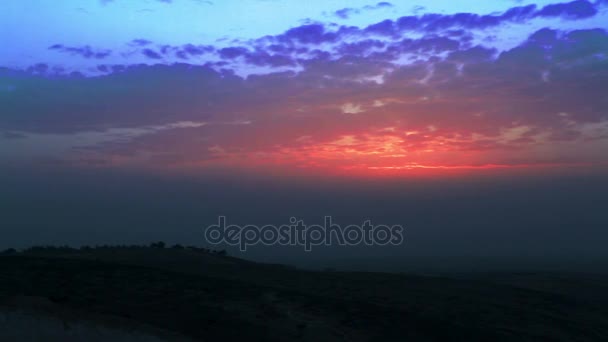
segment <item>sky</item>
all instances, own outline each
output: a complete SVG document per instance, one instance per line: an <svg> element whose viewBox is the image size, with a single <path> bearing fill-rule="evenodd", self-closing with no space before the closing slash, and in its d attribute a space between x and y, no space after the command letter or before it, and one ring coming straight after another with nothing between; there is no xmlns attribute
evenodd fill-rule
<svg viewBox="0 0 608 342"><path fill-rule="evenodd" d="M122 193L105 194L95 183L128 184L140 190L135 197L154 208L161 203L178 219L182 214L177 208L196 198L206 203L205 187L236 182L247 189L241 197L237 186L231 187L222 204L205 211L207 219L224 210L242 213L245 199L260 191L271 191L272 200L260 210L266 218L285 201L293 213L301 202L287 190L304 184L335 199L333 206L313 204L313 194L299 208L310 215L343 212L337 207L340 200L353 194L343 189L355 188L359 196L372 187L376 194L354 206L361 215L378 214L371 198L400 198L386 207L393 221L405 220L398 212L398 201L412 202L415 198L438 198L440 191L416 192L406 190L419 180L434 189L448 181L457 195L452 199L476 206L482 198L501 207L503 190L513 187L518 195L527 196L526 186L546 178L553 181L538 187L543 190L539 206L548 209L553 198L562 198L573 211L589 219L588 243L594 244L603 219L591 201L604 186L608 166L608 0L528 1L36 0L0 1L0 163L8 191L0 201L12 209L10 222L19 226L24 214L57 196L75 208L96 208L122 203ZM28 220L19 231L12 230L15 244L27 243L42 226L66 226L66 235L81 242L96 229L103 230L101 222L82 236L70 229L82 225L83 217L71 219L69 208L57 208L45 224ZM199 194L175 198L173 210L164 200L155 204L146 194L157 185L166 192L168 179ZM538 233L530 250L538 251L545 236ZM458 216L463 228L476 214ZM530 213L523 215L537 224L544 221ZM140 211L126 213L122 227ZM351 182L340 189L328 188L328 184ZM566 227L551 251L565 241ZM552 186L569 189L553 197ZM82 196L103 199L90 202L77 200ZM430 204L412 211L429 213ZM180 219L184 226L194 226L194 220ZM490 235L498 245L504 235ZM438 201L449 212L450 202ZM468 193L484 193L478 198L468 197ZM433 244L431 235L419 241ZM37 188L54 194L37 195ZM168 177L154 182L145 177ZM510 205L520 201L509 194ZM477 183L477 177L495 181ZM480 228L490 221L476 221Z"/></svg>

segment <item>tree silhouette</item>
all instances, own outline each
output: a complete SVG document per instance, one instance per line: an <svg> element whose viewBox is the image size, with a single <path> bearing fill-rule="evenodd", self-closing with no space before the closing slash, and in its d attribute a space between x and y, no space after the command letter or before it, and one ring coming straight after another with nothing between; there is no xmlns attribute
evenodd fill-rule
<svg viewBox="0 0 608 342"><path fill-rule="evenodd" d="M157 241L159 242L151 243L150 246L151 248L155 248L164 249L166 245L165 242L161 241Z"/></svg>

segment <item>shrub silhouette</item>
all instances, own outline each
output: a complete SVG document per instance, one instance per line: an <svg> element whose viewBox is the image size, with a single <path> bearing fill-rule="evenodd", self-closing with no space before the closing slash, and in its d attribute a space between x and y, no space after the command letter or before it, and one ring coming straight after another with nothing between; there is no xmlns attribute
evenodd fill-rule
<svg viewBox="0 0 608 342"><path fill-rule="evenodd" d="M1 252L0 254L5 255L12 255L17 253L17 250L13 248L8 248L10 249L7 249Z"/></svg>
<svg viewBox="0 0 608 342"><path fill-rule="evenodd" d="M33 246L23 249L20 251L14 248L10 248L0 252L0 255L18 255L22 254L47 255L47 256L54 255L76 254L83 252L92 253L96 251L109 251L132 250L159 249L163 249L168 248L165 242L161 241L157 241L146 245L98 245L92 246L86 245L76 248L71 247L66 245L62 246L52 246L48 245L44 246ZM186 250L202 254L212 254L220 256L227 256L228 254L225 249L219 250L214 250L190 245L186 247L180 244L175 244L170 247L171 250Z"/></svg>
<svg viewBox="0 0 608 342"><path fill-rule="evenodd" d="M159 242L151 243L150 246L151 248L155 248L164 249L166 246L165 242L161 241L157 241Z"/></svg>

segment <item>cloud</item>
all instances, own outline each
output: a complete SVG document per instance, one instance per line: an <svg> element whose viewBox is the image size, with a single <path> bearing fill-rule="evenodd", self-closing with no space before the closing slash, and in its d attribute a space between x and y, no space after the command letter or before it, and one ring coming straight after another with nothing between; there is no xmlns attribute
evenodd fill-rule
<svg viewBox="0 0 608 342"><path fill-rule="evenodd" d="M207 53L213 52L214 50L215 49L211 46L196 46L192 44L186 44L181 47L176 53L180 58L187 59L188 57L189 56L194 57L198 57Z"/></svg>
<svg viewBox="0 0 608 342"><path fill-rule="evenodd" d="M129 45L141 47L139 46L146 46L152 44L152 42L148 40L144 39L133 39L129 44Z"/></svg>
<svg viewBox="0 0 608 342"><path fill-rule="evenodd" d="M367 10L372 10L386 8L390 8L394 7L394 5L388 2L380 2L375 5L369 5L362 7Z"/></svg>
<svg viewBox="0 0 608 342"><path fill-rule="evenodd" d="M562 17L570 19L582 19L591 17L599 13L593 4L586 0L576 0L568 3L551 4L544 7L536 13L536 16L543 17Z"/></svg>
<svg viewBox="0 0 608 342"><path fill-rule="evenodd" d="M395 25L399 30L434 31L457 27L461 28L478 29L483 29L497 26L505 23L514 22L524 22L532 19L536 17L542 17L551 18L560 17L564 19L577 20L595 16L598 12L595 6L587 0L577 0L569 3L565 3L548 5L538 10L535 4L530 5L514 7L500 14L480 15L472 13L458 13L451 15L443 15L431 13L420 16L404 16L396 20Z"/></svg>
<svg viewBox="0 0 608 342"><path fill-rule="evenodd" d="M223 48L218 51L220 57L224 59L233 59L244 55L248 53L247 49L243 47L231 47L227 48Z"/></svg>
<svg viewBox="0 0 608 342"><path fill-rule="evenodd" d="M61 44L56 44L49 47L49 50L53 50L74 55L78 55L85 58L89 59L93 58L94 59L103 59L110 56L112 54L112 50L106 50L94 49L87 45L79 47L73 47L65 46Z"/></svg>
<svg viewBox="0 0 608 342"><path fill-rule="evenodd" d="M429 13L419 16L404 16L394 20L388 19L361 28L353 26L309 22L293 27L282 33L249 40L236 40L230 45L219 47L198 44L168 45L158 45L152 48L152 42L143 38L133 39L128 46L142 49L121 54L125 58L139 53L152 61L165 63L182 62L187 61L191 63L208 63L218 68L242 68L236 73L243 75L262 72L291 70L296 72L308 59L328 54L333 55L335 60L344 52L357 50L367 55L372 54L379 59L392 60L408 58L410 61L416 58L413 54L423 54L425 58L460 48L470 48L474 42L484 36L489 39L490 29L509 23L529 23L536 18L560 18L564 20L577 20L587 18L597 12L595 7L600 7L599 3L593 4L586 0L578 0L568 3L549 5L539 9L534 4L513 7L503 12L484 15L472 13L457 13L448 15L433 13ZM78 48L56 45L51 48L74 54L99 58L112 54L110 50L95 50L88 46ZM388 8L392 6L390 3L380 2L375 5L365 6L369 9ZM412 34L421 35L421 41L414 41L410 38ZM401 45L390 43L388 41L400 41ZM371 41L375 41L373 46L364 46Z"/></svg>
<svg viewBox="0 0 608 342"><path fill-rule="evenodd" d="M161 54L160 54L154 50L147 48L141 51L142 54L148 58L153 59L161 59L163 58Z"/></svg>
<svg viewBox="0 0 608 342"><path fill-rule="evenodd" d="M334 12L334 15L342 19L348 19L351 15L360 13L360 10L353 8L344 8Z"/></svg>
<svg viewBox="0 0 608 342"><path fill-rule="evenodd" d="M317 45L326 42L333 42L338 39L338 35L334 32L327 31L324 25L320 24L308 24L290 29L282 35L276 36L277 41L286 42L291 41L306 44L313 44Z"/></svg>
<svg viewBox="0 0 608 342"><path fill-rule="evenodd" d="M567 20L578 20L592 17L597 14L600 3L593 4L587 0L576 0L568 3L551 4L540 8L533 4L513 7L501 13L483 15L472 13L459 13L448 15L433 13L428 13L421 15L415 15L403 16L394 20L389 19L370 25L362 31L366 33L390 37L397 37L407 32L415 31L429 33L440 32L451 29L477 29L482 30L487 29L508 23L524 23L539 17L548 18L561 18ZM344 8L334 12L334 15L342 19L346 19L365 10L393 7L390 3L378 3L377 5L358 8ZM358 29L341 26L337 33L338 37L327 34L326 39L316 39L315 42L326 41L334 41L342 36L350 36ZM319 36L323 27L320 23L310 27L305 28L309 30L316 29ZM304 29L304 26L292 30Z"/></svg>
<svg viewBox="0 0 608 342"><path fill-rule="evenodd" d="M587 15L585 1L576 1L556 7L521 6L490 15L459 13L450 15L428 14L381 21L363 28L309 22L279 34L220 47L194 44L158 45L140 38L128 43L152 65L120 65L100 64L95 67L106 76L88 78L81 75L51 75L54 68L42 63L24 71L0 70L0 85L11 85L11 91L0 91L0 131L64 135L88 131L108 135L103 143L78 150L73 157L128 164L199 167L212 165L249 167L258 163L299 167L374 168L475 165L519 163L603 162L608 134L608 106L603 89L608 82L608 34L604 29L558 30L546 27L530 34L520 45L502 51L472 39L468 29L486 29L508 22L526 22L540 16L577 20ZM87 46L78 48L55 45L50 49L94 58L97 51ZM116 129L143 131L147 134L112 137ZM238 76L238 68L259 68L265 71ZM584 156L572 152L577 147L591 151ZM186 122L202 122L206 125L174 125ZM174 64L173 58L189 62Z"/></svg>
<svg viewBox="0 0 608 342"><path fill-rule="evenodd" d="M354 15L359 14L364 11L376 10L381 9L394 7L394 5L388 2L380 2L375 5L369 5L359 8L344 8L334 11L333 15L341 19L347 19Z"/></svg>
<svg viewBox="0 0 608 342"><path fill-rule="evenodd" d="M102 131L117 127L146 130L148 134L112 140L77 152L88 156L127 164L200 166L205 165L234 165L256 161L301 167L357 168L366 165L377 168L398 165L447 165L507 163L517 156L518 163L529 162L555 163L581 158L564 152L538 153L570 143L596 151L594 160L601 160L599 147L607 135L608 107L602 85L607 83L608 32L599 29L564 32L545 28L534 33L521 45L501 53L481 46L463 47L458 40L437 36L401 40L384 46L372 40L362 41L360 46L345 44L339 57L321 54L298 60L303 71L238 77L228 71L216 71L210 66L194 66L186 64L127 67L108 76L94 78L74 77L47 78L26 73L4 72L0 78L19 90L0 94L5 114L0 119L0 131L64 134L71 132ZM406 65L393 65L385 52L371 53L365 58L359 52L375 48L413 52L424 56L430 51L450 52L444 60L430 56ZM243 49L228 53L228 57L259 60L260 64L268 63L269 52ZM177 122L206 122L199 126L172 125ZM381 83L372 79L382 74ZM149 127L166 127L160 131Z"/></svg>

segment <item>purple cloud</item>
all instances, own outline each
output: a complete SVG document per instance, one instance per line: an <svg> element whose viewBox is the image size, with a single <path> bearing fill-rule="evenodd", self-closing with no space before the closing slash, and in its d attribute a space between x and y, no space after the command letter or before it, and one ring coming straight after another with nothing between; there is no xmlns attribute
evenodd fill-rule
<svg viewBox="0 0 608 342"><path fill-rule="evenodd" d="M334 12L334 15L342 19L348 19L351 15L360 13L360 10L352 8L344 8Z"/></svg>
<svg viewBox="0 0 608 342"><path fill-rule="evenodd" d="M404 16L396 20L395 27L400 30L433 31L454 28L482 29L497 26L509 22L523 22L538 17L561 17L565 19L576 20L592 17L598 13L597 9L593 4L586 0L577 0L568 3L554 4L546 6L539 10L533 5L514 7L500 14L480 15L472 13L458 13L451 15L445 15L430 13L420 16ZM389 32L390 27L385 27L383 32Z"/></svg>
<svg viewBox="0 0 608 342"><path fill-rule="evenodd" d="M233 59L244 55L247 54L248 50L246 48L242 47L230 47L228 48L223 48L219 50L219 54L222 59Z"/></svg>
<svg viewBox="0 0 608 342"><path fill-rule="evenodd" d="M338 37L336 33L332 32L327 32L324 26L320 24L308 24L297 27L291 29L285 32L284 34L277 37L280 41L294 41L305 44L320 44L326 42L334 42Z"/></svg>
<svg viewBox="0 0 608 342"><path fill-rule="evenodd" d="M161 59L164 57L157 52L151 49L147 48L141 51L142 54L147 57L151 59Z"/></svg>
<svg viewBox="0 0 608 342"><path fill-rule="evenodd" d="M49 67L47 64L43 63L39 63L32 66L27 69L28 71L33 73L42 74L46 73L49 69Z"/></svg>
<svg viewBox="0 0 608 342"><path fill-rule="evenodd" d="M586 0L576 0L568 3L552 4L544 7L536 13L536 16L545 17L562 17L570 19L582 19L591 17L599 13L593 4Z"/></svg>
<svg viewBox="0 0 608 342"><path fill-rule="evenodd" d="M374 24L370 25L364 29L364 32L374 34L386 36L395 36L397 33L395 26L393 21L388 19L381 22Z"/></svg>
<svg viewBox="0 0 608 342"><path fill-rule="evenodd" d="M130 43L130 45L135 46L146 46L152 44L152 42L148 40L144 39L133 39Z"/></svg>
<svg viewBox="0 0 608 342"><path fill-rule="evenodd" d="M246 62L253 65L262 66L280 67L285 66L292 66L296 64L289 56L277 54L270 54L264 51L257 51L253 53L246 53L245 58Z"/></svg>
<svg viewBox="0 0 608 342"><path fill-rule="evenodd" d="M95 59L104 59L112 54L112 50L96 50L87 45L80 47L71 47L65 46L61 44L56 44L49 47L49 49L61 52L68 53L72 55L78 55L88 59L94 58Z"/></svg>
<svg viewBox="0 0 608 342"><path fill-rule="evenodd" d="M379 2L375 5L368 5L363 7L363 9L368 10L372 10L385 8L389 8L394 7L394 5L388 2Z"/></svg>
<svg viewBox="0 0 608 342"><path fill-rule="evenodd" d="M216 49L212 46L186 44L177 49L176 56L182 59L187 59L190 57L198 57L203 55L212 52Z"/></svg>
<svg viewBox="0 0 608 342"><path fill-rule="evenodd" d="M380 2L375 5L369 5L359 8L343 8L338 10L334 12L333 15L342 19L348 19L350 16L361 13L363 11L367 11L394 7L394 5L388 2Z"/></svg>

